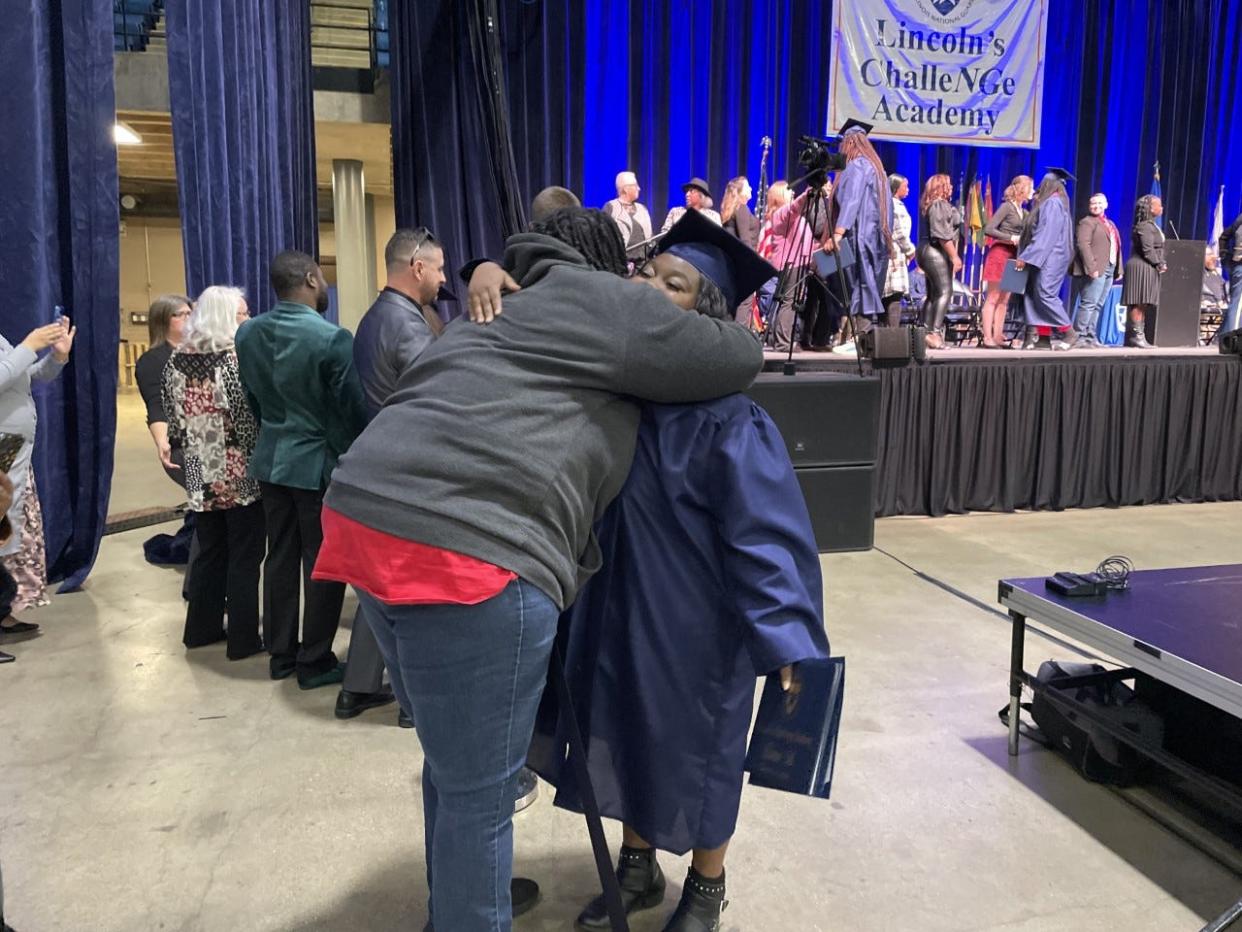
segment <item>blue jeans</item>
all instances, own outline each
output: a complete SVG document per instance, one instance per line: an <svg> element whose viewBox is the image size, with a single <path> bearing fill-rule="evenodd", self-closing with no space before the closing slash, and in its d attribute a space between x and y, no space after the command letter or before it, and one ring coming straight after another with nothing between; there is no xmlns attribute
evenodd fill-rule
<svg viewBox="0 0 1242 932"><path fill-rule="evenodd" d="M1242 261L1233 265L1230 278L1230 296L1229 305L1221 329L1222 333L1237 329L1242 326L1242 290Z"/></svg>
<svg viewBox="0 0 1242 932"><path fill-rule="evenodd" d="M360 607L375 635L400 705L412 716L425 754L422 783L429 905L432 925L447 932L492 932L511 929L512 822L517 774L525 762L560 614L550 598L534 586L518 578L495 597L477 605L386 605L359 589Z"/></svg>
<svg viewBox="0 0 1242 932"><path fill-rule="evenodd" d="M1096 339L1099 315L1114 281L1115 266L1108 266L1099 278L1088 278L1080 293L1079 306L1075 321L1075 329L1080 336Z"/></svg>

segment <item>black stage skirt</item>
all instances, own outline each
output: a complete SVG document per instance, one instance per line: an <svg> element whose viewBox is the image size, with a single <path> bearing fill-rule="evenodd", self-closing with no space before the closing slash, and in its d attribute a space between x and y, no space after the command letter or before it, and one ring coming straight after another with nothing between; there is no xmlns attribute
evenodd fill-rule
<svg viewBox="0 0 1242 932"><path fill-rule="evenodd" d="M1126 306L1147 305L1158 305L1160 297L1160 275L1156 268L1139 256L1131 256L1124 266L1124 276L1122 293L1120 303Z"/></svg>

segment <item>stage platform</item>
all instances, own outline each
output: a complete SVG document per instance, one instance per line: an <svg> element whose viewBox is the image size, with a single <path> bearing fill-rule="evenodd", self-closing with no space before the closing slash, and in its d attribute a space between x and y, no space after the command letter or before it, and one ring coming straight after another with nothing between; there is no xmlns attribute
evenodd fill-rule
<svg viewBox="0 0 1242 932"><path fill-rule="evenodd" d="M1070 350L1066 352L950 348L929 353L928 362L895 368L863 366L864 376L881 382L876 480L876 515L939 515L976 511L1055 510L1067 508L1242 499L1242 357L1220 355L1216 348ZM799 352L793 358L799 372L859 373L858 360L852 355ZM781 373L787 355L768 352L764 371ZM839 429L840 413L825 409L821 415L824 432Z"/></svg>

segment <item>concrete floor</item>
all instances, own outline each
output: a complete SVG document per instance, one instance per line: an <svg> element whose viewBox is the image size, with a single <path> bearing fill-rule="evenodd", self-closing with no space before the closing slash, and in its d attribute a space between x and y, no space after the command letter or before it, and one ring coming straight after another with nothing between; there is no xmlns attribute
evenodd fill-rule
<svg viewBox="0 0 1242 932"><path fill-rule="evenodd" d="M824 557L827 623L834 651L848 657L846 708L831 802L748 789L730 859L725 930L1024 930L1195 930L1242 894L1242 881L1107 790L1085 782L1054 755L1029 743L1010 761L996 711L1006 701L1007 622L922 579L895 558L993 605L997 577L1092 566L1104 555L1123 550L1142 568L1235 560L1242 506L1231 504L939 519L889 519L877 526L878 551ZM9 920L19 932L58 930L419 930L424 920L423 850L416 775L421 765L417 737L396 727L392 707L344 724L332 718L333 691L301 692L292 681L270 682L263 657L228 664L221 645L187 654L181 646L180 575L141 562L141 530L107 538L85 592L60 597L36 615L44 635L9 647L20 659L0 669L0 839ZM517 820L517 869L544 885L543 905L515 925L519 932L566 929L595 886L589 844L580 818L553 809L546 793ZM1033 636L1028 642L1028 665L1068 651ZM673 907L686 864L664 856ZM658 909L633 922L634 932L657 932L666 913ZM142 469L121 463L117 486L146 482Z"/></svg>

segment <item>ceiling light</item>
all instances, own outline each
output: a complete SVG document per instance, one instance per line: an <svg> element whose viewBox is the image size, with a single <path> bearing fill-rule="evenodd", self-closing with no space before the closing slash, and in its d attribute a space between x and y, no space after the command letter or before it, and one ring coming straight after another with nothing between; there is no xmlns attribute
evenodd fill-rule
<svg viewBox="0 0 1242 932"><path fill-rule="evenodd" d="M119 146L130 146L142 144L142 137L130 126L126 122L116 121L113 127L113 133L115 144Z"/></svg>

